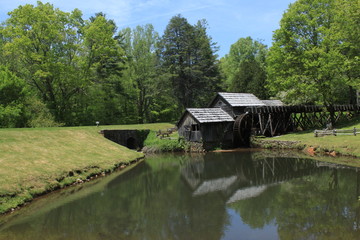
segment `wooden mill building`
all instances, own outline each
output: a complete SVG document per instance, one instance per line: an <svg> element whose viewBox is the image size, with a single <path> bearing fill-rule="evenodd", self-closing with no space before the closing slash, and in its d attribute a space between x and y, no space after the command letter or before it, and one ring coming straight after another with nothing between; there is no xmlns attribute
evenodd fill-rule
<svg viewBox="0 0 360 240"><path fill-rule="evenodd" d="M232 130L234 122L234 118L226 112L220 108L188 108L185 112L180 119L178 123L178 131L179 135L185 138L185 140L192 142L202 142L205 149L210 149L218 146L225 147L231 147L233 140L233 134Z"/></svg>
<svg viewBox="0 0 360 240"><path fill-rule="evenodd" d="M207 108L188 108L177 123L179 135L183 137L186 140L192 142L202 142L205 149L210 149L216 147L220 147L224 148L229 147L235 147L241 145L247 145L246 135L251 133L243 132L242 134L242 138L239 138L239 134L235 134L236 129L235 125L238 118L245 113L247 107L261 107L271 105L273 106L282 105L281 101L275 100L261 100L251 93L233 93L219 92L211 102ZM249 130L245 125L242 129Z"/></svg>
<svg viewBox="0 0 360 240"><path fill-rule="evenodd" d="M216 147L236 147L249 145L250 137L253 133L266 136L274 136L296 130L301 130L314 128L325 127L331 117L331 115L326 106L308 105L303 105L285 106L280 100L260 100L255 95L248 93L233 93L219 92L206 108L192 108L185 111L177 125L179 130L179 135L188 141L203 143L204 149L210 149ZM336 123L340 119L347 119L360 113L360 105L334 105L332 115Z"/></svg>

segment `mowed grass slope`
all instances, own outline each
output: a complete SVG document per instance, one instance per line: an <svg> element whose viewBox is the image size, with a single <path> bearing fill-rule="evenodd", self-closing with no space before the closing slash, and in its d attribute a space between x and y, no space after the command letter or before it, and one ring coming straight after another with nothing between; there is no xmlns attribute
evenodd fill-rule
<svg viewBox="0 0 360 240"><path fill-rule="evenodd" d="M349 155L353 156L360 157L360 134L357 134L357 136L351 135L342 135L332 136L314 137L314 132L302 132L289 134L277 137L273 140L296 141L300 141L300 144L306 145L308 147L313 147L320 151L327 151L325 152L333 151L345 155ZM358 129L357 131L360 132L360 117L349 123L338 127L335 129L353 129L354 127ZM266 140L270 140L274 138L272 138Z"/></svg>
<svg viewBox="0 0 360 240"><path fill-rule="evenodd" d="M125 163L134 160L143 156L143 154L128 149L104 138L99 132L102 129L148 129L155 130L168 128L174 126L170 124L146 124L142 125L132 125L89 127L77 127L26 129L0 129L0 213L7 211L30 200L34 197L45 192L73 183L78 179L84 180L92 175L111 171L121 163Z"/></svg>

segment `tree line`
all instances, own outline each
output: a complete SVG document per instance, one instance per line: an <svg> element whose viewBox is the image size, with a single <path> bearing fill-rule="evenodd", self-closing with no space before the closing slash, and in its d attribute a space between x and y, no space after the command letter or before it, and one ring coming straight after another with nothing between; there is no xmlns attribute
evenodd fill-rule
<svg viewBox="0 0 360 240"><path fill-rule="evenodd" d="M120 124L169 121L174 123L186 107L205 107L217 91L250 92L262 99L277 98L289 104L323 104L330 107L338 103L355 103L355 91L359 88L359 57L360 9L358 0L299 0L289 6L280 23L280 28L274 32L273 45L269 48L260 41L254 40L250 37L240 39L231 46L229 53L219 60L216 54L218 47L207 33L208 23L203 19L192 25L181 15L172 16L162 36L156 32L151 24L118 30L116 24L103 13L98 13L88 19L84 19L80 10L76 9L71 12L64 12L48 3L38 2L36 6L28 4L20 6L9 13L9 17L0 25L0 127L30 127L94 125L97 120L102 124Z"/></svg>

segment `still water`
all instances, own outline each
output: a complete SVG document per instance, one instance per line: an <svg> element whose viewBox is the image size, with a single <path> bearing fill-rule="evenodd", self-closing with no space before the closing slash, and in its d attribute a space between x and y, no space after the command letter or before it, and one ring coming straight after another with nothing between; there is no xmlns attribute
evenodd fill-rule
<svg viewBox="0 0 360 240"><path fill-rule="evenodd" d="M71 239L147 239L151 240L166 239L341 239L360 239L360 169L345 167L306 159L283 156L272 156L263 152L239 152L237 153L210 153L203 155L158 155L149 157L134 168L123 174L116 173L99 181L57 193L36 201L27 208L22 209L16 214L0 221L0 239L37 239Z"/></svg>

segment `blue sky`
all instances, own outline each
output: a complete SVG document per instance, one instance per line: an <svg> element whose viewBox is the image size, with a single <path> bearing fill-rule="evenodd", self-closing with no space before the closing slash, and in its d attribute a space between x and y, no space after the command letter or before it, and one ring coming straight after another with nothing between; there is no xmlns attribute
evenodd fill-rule
<svg viewBox="0 0 360 240"><path fill-rule="evenodd" d="M162 35L167 24L172 16L179 14L188 19L190 24L194 24L201 19L206 19L209 25L208 33L221 49L217 54L221 57L228 53L231 45L236 42L239 38L250 36L256 40L260 40L265 44L270 46L272 41L272 35L273 31L279 28L279 22L284 12L288 7L289 4L296 0L193 0L88 0L52 0L43 2L51 2L55 7L67 12L77 8L81 10L86 19L98 12L104 12L108 18L115 20L119 29L127 27L131 28L149 23L153 24L156 30ZM4 21L8 17L7 13L20 5L29 4L36 4L37 0L0 0L0 22Z"/></svg>

